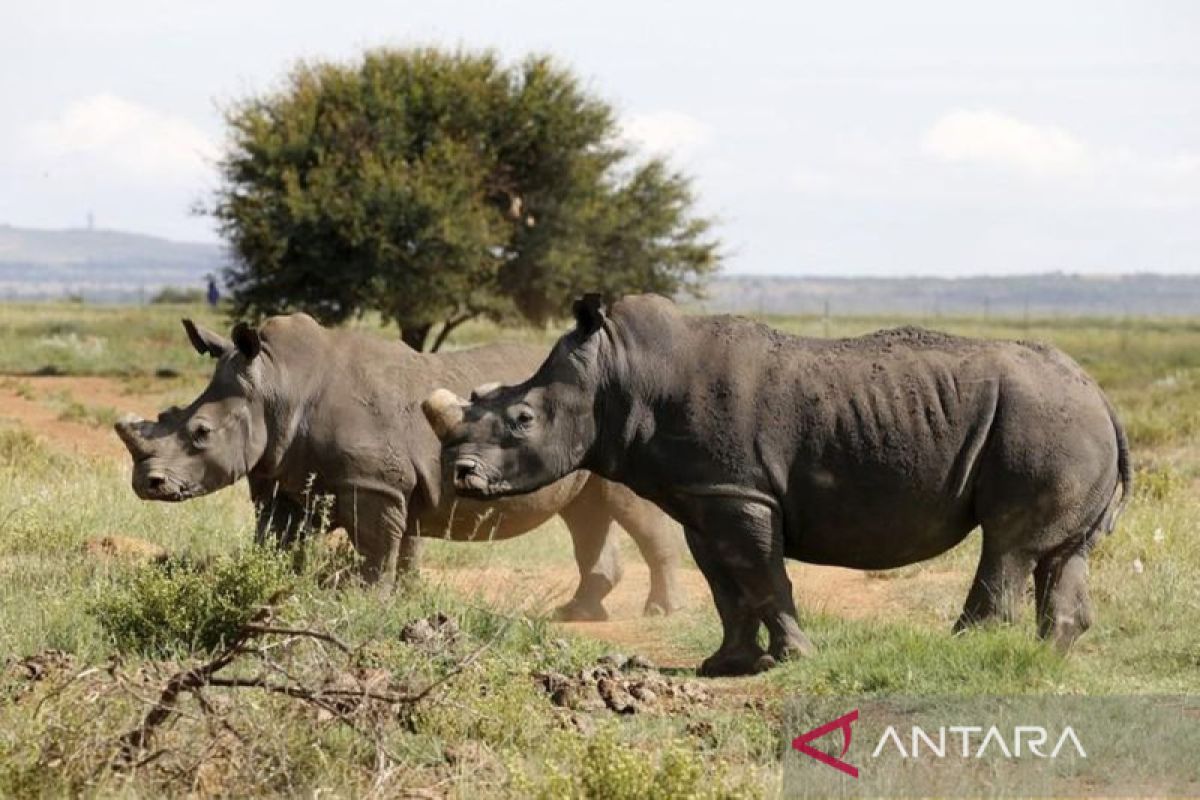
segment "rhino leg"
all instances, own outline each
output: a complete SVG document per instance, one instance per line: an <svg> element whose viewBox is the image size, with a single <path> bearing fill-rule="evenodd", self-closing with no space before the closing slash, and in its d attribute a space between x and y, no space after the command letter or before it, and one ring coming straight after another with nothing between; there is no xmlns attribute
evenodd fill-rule
<svg viewBox="0 0 1200 800"><path fill-rule="evenodd" d="M625 487L609 483L605 492L609 507L619 523L634 541L649 569L650 577L650 588L643 610L645 616L668 615L684 606L678 580L680 550L678 532L674 522L655 505L639 497Z"/></svg>
<svg viewBox="0 0 1200 800"><path fill-rule="evenodd" d="M757 640L761 619L752 607L744 600L740 587L717 550L704 534L693 528L685 526L685 537L693 557L709 585L723 629L722 641L717 651L702 662L698 670L699 675L709 677L752 674L774 665L774 660L767 656Z"/></svg>
<svg viewBox="0 0 1200 800"><path fill-rule="evenodd" d="M419 536L409 534L414 530L411 519L406 525L406 532L401 542L397 568L399 576L403 577L412 576L419 572L421 556L424 548L424 540Z"/></svg>
<svg viewBox="0 0 1200 800"><path fill-rule="evenodd" d="M559 512L571 534L580 581L573 598L554 612L555 619L570 621L603 621L609 617L602 602L622 578L619 549L612 525L612 517L598 492L592 492L585 488L584 492Z"/></svg>
<svg viewBox="0 0 1200 800"><path fill-rule="evenodd" d="M1064 556L1054 553L1042 558L1034 572L1039 638L1052 639L1059 651L1065 653L1079 636L1092 625L1093 615L1087 585L1088 566L1086 548L1080 548Z"/></svg>
<svg viewBox="0 0 1200 800"><path fill-rule="evenodd" d="M962 612L954 626L954 632L958 633L970 627L995 619L1009 624L1014 620L1033 564L1033 558L1021 550L998 551L991 543L985 530L985 541L982 555Z"/></svg>
<svg viewBox="0 0 1200 800"><path fill-rule="evenodd" d="M782 529L776 513L760 502L741 499L724 499L711 503L698 516L713 527L702 531L686 528L687 540L712 589L725 630L725 638L719 651L702 664L702 674L747 674L768 669L779 661L812 653L814 648L799 626L791 583L786 573ZM756 642L760 622L766 625L769 637L768 651L764 654Z"/></svg>
<svg viewBox="0 0 1200 800"><path fill-rule="evenodd" d="M309 521L302 504L282 494L279 489L279 485L274 481L257 478L249 478L251 499L254 504L256 521L255 540L257 544L271 543L283 548L289 547L299 541L309 532L306 528Z"/></svg>
<svg viewBox="0 0 1200 800"><path fill-rule="evenodd" d="M337 501L339 521L362 559L360 571L365 582L390 588L397 574L407 521L403 503L394 497L359 491L338 494Z"/></svg>

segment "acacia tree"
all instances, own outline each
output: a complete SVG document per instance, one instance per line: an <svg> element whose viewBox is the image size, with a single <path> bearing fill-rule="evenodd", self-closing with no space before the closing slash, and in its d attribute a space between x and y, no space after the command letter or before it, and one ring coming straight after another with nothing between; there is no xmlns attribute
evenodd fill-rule
<svg viewBox="0 0 1200 800"><path fill-rule="evenodd" d="M638 162L620 142L614 111L585 91L576 77L546 57L531 57L515 65L503 65L495 55L420 49L371 50L355 63L302 63L292 70L281 90L237 102L226 113L230 142L219 164L221 182L210 208L236 259L226 273L236 315L260 316L299 308L330 324L373 310L398 326L403 340L416 349L437 349L456 326L477 316L543 322L568 308L570 298L586 290L613 295L634 291L697 293L720 259L710 220L695 214L690 181L658 158Z"/></svg>

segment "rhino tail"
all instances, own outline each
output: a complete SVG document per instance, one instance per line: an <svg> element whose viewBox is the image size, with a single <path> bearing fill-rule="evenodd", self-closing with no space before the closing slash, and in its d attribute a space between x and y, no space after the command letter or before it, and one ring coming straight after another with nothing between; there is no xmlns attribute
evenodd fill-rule
<svg viewBox="0 0 1200 800"><path fill-rule="evenodd" d="M1105 401L1114 430L1118 451L1118 474L1120 490L1120 498L1115 504L1111 501L1097 532L1108 534L1114 530L1118 518L1132 496L1133 486L1133 472L1127 435L1110 400L1104 395ZM1114 488L1114 501L1116 499Z"/></svg>

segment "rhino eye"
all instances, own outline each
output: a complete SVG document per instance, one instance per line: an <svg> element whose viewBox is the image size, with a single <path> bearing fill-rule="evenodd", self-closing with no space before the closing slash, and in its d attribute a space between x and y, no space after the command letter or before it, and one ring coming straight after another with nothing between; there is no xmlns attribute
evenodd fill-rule
<svg viewBox="0 0 1200 800"><path fill-rule="evenodd" d="M208 440L212 431L210 427L202 424L197 426L193 431L192 436L193 443L197 446L202 446L207 443Z"/></svg>

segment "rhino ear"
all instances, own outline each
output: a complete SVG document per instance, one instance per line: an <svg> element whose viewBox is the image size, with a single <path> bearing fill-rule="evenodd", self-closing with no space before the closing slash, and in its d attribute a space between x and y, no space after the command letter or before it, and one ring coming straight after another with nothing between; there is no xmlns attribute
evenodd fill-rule
<svg viewBox="0 0 1200 800"><path fill-rule="evenodd" d="M574 303L573 308L577 329L585 335L590 335L602 326L606 316L601 294L595 293L588 293Z"/></svg>
<svg viewBox="0 0 1200 800"><path fill-rule="evenodd" d="M233 345L229 340L219 334L196 325L191 319L182 319L182 324L191 343L198 353L218 359L231 349Z"/></svg>
<svg viewBox="0 0 1200 800"><path fill-rule="evenodd" d="M245 322L238 322L232 332L233 343L243 355L247 361L251 361L258 356L261 351L262 345L260 337L257 331Z"/></svg>

